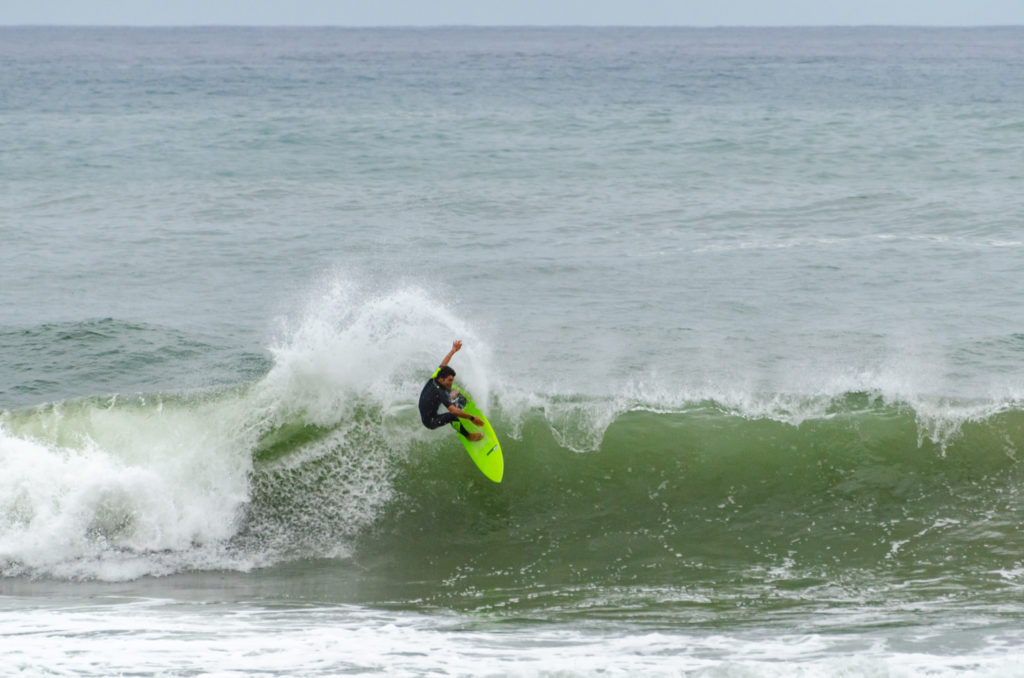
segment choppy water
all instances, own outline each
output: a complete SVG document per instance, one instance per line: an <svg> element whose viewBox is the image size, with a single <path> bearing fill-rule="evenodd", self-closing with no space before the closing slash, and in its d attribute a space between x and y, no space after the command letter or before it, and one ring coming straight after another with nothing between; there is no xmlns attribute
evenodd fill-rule
<svg viewBox="0 0 1024 678"><path fill-rule="evenodd" d="M593 674L736 676L1014 675L1020 662L1022 602L1020 445L1024 444L1024 332L1020 282L1024 267L1024 33L1019 29L82 29L0 28L0 653L4 670L82 675ZM484 480L449 434L423 430L413 405L423 381L458 336L467 346L452 362L503 438L507 472L501 486Z"/></svg>

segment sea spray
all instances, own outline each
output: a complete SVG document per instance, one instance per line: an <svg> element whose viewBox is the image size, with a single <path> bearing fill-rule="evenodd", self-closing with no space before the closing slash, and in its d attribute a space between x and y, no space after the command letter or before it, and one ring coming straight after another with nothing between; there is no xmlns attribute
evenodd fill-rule
<svg viewBox="0 0 1024 678"><path fill-rule="evenodd" d="M348 278L338 275L320 283L297 317L281 319L281 337L270 347L274 366L257 387L257 398L286 417L298 413L311 424L331 424L343 419L349 410L368 400L381 404L388 410L407 407L455 339L463 339L466 348L458 354L459 380L472 390L478 401L487 402L490 355L488 346L473 332L471 323L462 318L422 287L405 287L382 292L365 289Z"/></svg>
<svg viewBox="0 0 1024 678"><path fill-rule="evenodd" d="M473 391L486 393L487 376L479 364L488 357L486 346L446 307L417 286L372 294L346 278L336 277L310 298L297 319L283 321L283 337L270 349L275 361L269 373L251 390L254 408L263 413L262 436L254 451L257 463L252 482L253 496L242 541L298 557L346 555L350 541L375 520L379 509L391 500L393 477L412 443L423 439L451 440L422 430L414 407L419 390L454 338L464 337L473 348L459 354L460 362L471 367L464 372Z"/></svg>

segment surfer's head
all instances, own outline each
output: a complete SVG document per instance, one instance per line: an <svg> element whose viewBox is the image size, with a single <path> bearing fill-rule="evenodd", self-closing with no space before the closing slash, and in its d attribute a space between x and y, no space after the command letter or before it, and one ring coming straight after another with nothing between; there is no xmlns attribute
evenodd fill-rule
<svg viewBox="0 0 1024 678"><path fill-rule="evenodd" d="M437 382L442 386L449 389L451 388L456 374L454 369L447 365L441 367L438 371L436 377Z"/></svg>

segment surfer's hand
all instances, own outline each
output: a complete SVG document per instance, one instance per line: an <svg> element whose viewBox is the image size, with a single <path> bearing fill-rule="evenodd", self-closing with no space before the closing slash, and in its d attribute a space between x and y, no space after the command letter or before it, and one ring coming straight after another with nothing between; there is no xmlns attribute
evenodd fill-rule
<svg viewBox="0 0 1024 678"><path fill-rule="evenodd" d="M461 349L462 345L461 340L455 340L452 345L451 349L441 362L441 366L447 366L450 360L457 351Z"/></svg>
<svg viewBox="0 0 1024 678"><path fill-rule="evenodd" d="M478 426L482 426L483 424L483 420L478 417L473 416L475 417L471 417L471 421L476 425Z"/></svg>

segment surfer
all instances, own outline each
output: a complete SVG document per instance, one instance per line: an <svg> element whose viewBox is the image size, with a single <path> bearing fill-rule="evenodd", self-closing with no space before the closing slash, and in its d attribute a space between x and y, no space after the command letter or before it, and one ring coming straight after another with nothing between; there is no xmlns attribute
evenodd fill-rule
<svg viewBox="0 0 1024 678"><path fill-rule="evenodd" d="M448 354L444 358L436 375L425 384L419 399L419 409L423 425L429 429L435 429L462 419L468 419L478 426L483 426L483 421L459 408L458 394L453 394L451 390L456 372L448 364L453 355L462 348L462 340L455 340ZM482 434L478 432L470 434L460 422L459 433L471 441L481 440Z"/></svg>

